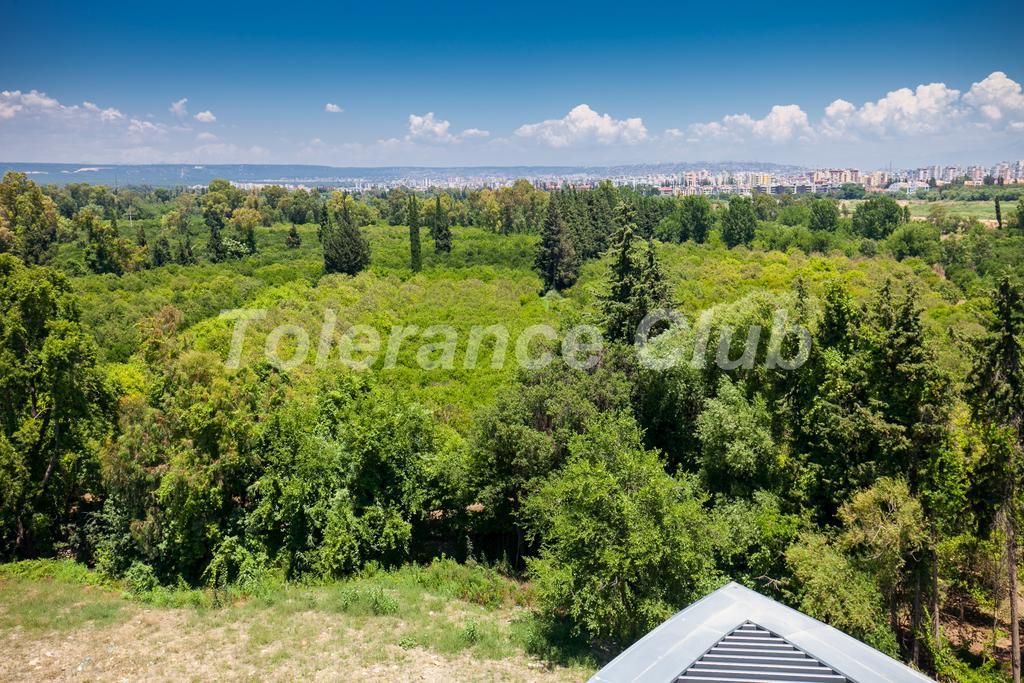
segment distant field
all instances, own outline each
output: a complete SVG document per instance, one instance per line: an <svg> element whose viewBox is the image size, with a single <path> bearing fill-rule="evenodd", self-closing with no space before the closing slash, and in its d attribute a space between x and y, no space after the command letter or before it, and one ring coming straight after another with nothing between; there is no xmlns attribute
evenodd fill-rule
<svg viewBox="0 0 1024 683"><path fill-rule="evenodd" d="M909 204L912 216L918 218L926 218L935 206L942 206L950 216L961 216L984 220L995 220L995 214L994 201L946 201L900 200L900 204ZM865 200L842 200L841 204L851 212ZM1003 202L1003 209L1004 213L1015 205L1011 202Z"/></svg>
<svg viewBox="0 0 1024 683"><path fill-rule="evenodd" d="M909 204L912 216L926 218L935 206L941 206L952 216L964 216L984 220L996 220L994 201L937 201L933 202L911 201ZM1005 211L1012 207L1013 203L1003 202L1003 210Z"/></svg>
<svg viewBox="0 0 1024 683"><path fill-rule="evenodd" d="M166 590L131 598L120 585L106 585L82 567L69 562L43 561L0 566L0 634L5 652L0 659L0 681L69 680L238 680L256 678L261 680L566 681L583 681L594 671L594 664L555 665L528 654L533 624L525 609L515 603L523 596L519 584L449 563L426 568L406 567L400 571L313 588L274 587L251 599L231 599L226 607L213 607L209 592Z"/></svg>

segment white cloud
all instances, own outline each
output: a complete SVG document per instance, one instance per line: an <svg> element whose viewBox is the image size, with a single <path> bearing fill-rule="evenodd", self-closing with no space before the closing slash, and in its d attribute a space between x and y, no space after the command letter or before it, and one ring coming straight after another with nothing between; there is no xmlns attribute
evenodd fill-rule
<svg viewBox="0 0 1024 683"><path fill-rule="evenodd" d="M217 120L215 115L209 110L206 110L195 114L194 119L202 123L211 123Z"/></svg>
<svg viewBox="0 0 1024 683"><path fill-rule="evenodd" d="M551 119L536 123L522 125L515 131L516 135L522 138L537 140L553 148L562 148L580 144L596 144L609 145L623 143L629 145L647 140L647 131L641 118L615 119L608 114L598 114L586 104L580 104L572 109L567 115L560 119Z"/></svg>
<svg viewBox="0 0 1024 683"><path fill-rule="evenodd" d="M336 104L328 102L325 106L325 111L329 113L341 113L345 110L343 108Z"/></svg>
<svg viewBox="0 0 1024 683"><path fill-rule="evenodd" d="M21 95L21 99L26 107L45 109L57 109L61 108L59 101L35 90L29 92ZM20 94L16 90L14 94Z"/></svg>
<svg viewBox="0 0 1024 683"><path fill-rule="evenodd" d="M178 118L184 118L188 116L187 106L188 98L182 98L170 104L168 111Z"/></svg>
<svg viewBox="0 0 1024 683"><path fill-rule="evenodd" d="M128 132L136 135L151 134L161 134L166 132L166 127L161 124L158 124L148 121L132 118L129 123Z"/></svg>
<svg viewBox="0 0 1024 683"><path fill-rule="evenodd" d="M20 90L8 91L0 91L0 119L12 119L16 115L22 112L33 112L40 113L50 110L59 110L63 108L56 99L50 98L43 93L34 90L24 93Z"/></svg>
<svg viewBox="0 0 1024 683"><path fill-rule="evenodd" d="M68 121L87 122L92 119L107 123L122 121L126 118L121 111L112 107L103 108L87 100L80 105L63 105L56 99L36 90L25 92L15 90L0 92L0 120L9 120L18 115L24 115L54 119L62 119Z"/></svg>
<svg viewBox="0 0 1024 683"><path fill-rule="evenodd" d="M208 132L201 132L196 136L197 141L204 142L210 142L215 141L219 138L215 134Z"/></svg>
<svg viewBox="0 0 1024 683"><path fill-rule="evenodd" d="M1017 113L1024 113L1024 96L1021 85L1008 77L1004 72L995 71L981 81L973 84L962 100L966 103L977 108L985 118L992 122L1000 122L1006 114Z"/></svg>
<svg viewBox="0 0 1024 683"><path fill-rule="evenodd" d="M88 111L99 115L101 121L106 122L112 122L122 120L125 118L122 112L115 108L101 108L93 103L87 101L83 103L83 108Z"/></svg>
<svg viewBox="0 0 1024 683"><path fill-rule="evenodd" d="M423 115L410 114L406 140L410 142L420 142L428 144L446 144L458 142L462 140L486 138L490 135L489 131L472 128L467 129L457 134L450 133L450 121L437 118L433 112L428 112ZM378 144L391 145L398 141L394 139L378 141Z"/></svg>
<svg viewBox="0 0 1024 683"><path fill-rule="evenodd" d="M449 131L450 121L437 119L432 111L422 116L414 114L409 114L409 128L408 139L413 140L434 143L444 143L454 141L454 137Z"/></svg>
<svg viewBox="0 0 1024 683"><path fill-rule="evenodd" d="M8 91L4 91L3 93L0 93L0 119L12 119L17 113L23 109L23 105L13 100L8 98Z"/></svg>
<svg viewBox="0 0 1024 683"><path fill-rule="evenodd" d="M960 91L947 87L944 83L919 84L916 89L902 88L890 92L884 97L874 102L866 102L859 108L845 100L839 98L826 107L821 129L826 135L837 137L862 133L879 136L931 134L947 129L966 114L960 104Z"/></svg>
<svg viewBox="0 0 1024 683"><path fill-rule="evenodd" d="M777 144L798 141L807 141L813 138L814 134L806 114L799 106L795 105L775 105L764 118L756 119L745 113L725 116L720 122L713 122L690 124L688 140L695 143L704 140L725 140L736 141L753 140ZM673 136L678 138L678 131L671 129L677 134Z"/></svg>

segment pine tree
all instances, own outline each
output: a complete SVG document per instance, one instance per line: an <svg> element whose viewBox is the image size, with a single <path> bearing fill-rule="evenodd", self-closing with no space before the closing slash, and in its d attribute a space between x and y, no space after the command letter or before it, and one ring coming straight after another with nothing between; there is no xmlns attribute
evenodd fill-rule
<svg viewBox="0 0 1024 683"><path fill-rule="evenodd" d="M653 248L653 244L649 243L646 255L637 254L633 244L636 232L635 211L621 202L617 208L618 226L612 240L611 252L612 260L609 287L600 297L606 333L612 341L627 343L633 342L639 326L647 314L667 304L667 288Z"/></svg>
<svg viewBox="0 0 1024 683"><path fill-rule="evenodd" d="M413 272L420 272L422 268L422 259L418 204L414 195L410 195L406 212L406 216L409 222L410 252L410 267Z"/></svg>
<svg viewBox="0 0 1024 683"><path fill-rule="evenodd" d="M169 242L165 235L160 235L150 251L150 262L152 267L159 267L171 262L171 250Z"/></svg>
<svg viewBox="0 0 1024 683"><path fill-rule="evenodd" d="M573 285L578 278L580 264L571 235L559 208L560 197L553 194L549 201L547 216L543 228L535 260L535 267L540 272L545 291L553 289L560 291Z"/></svg>
<svg viewBox="0 0 1024 683"><path fill-rule="evenodd" d="M1021 471L1024 466L1024 341L1024 291L1005 274L999 281L993 295L994 315L988 326L988 337L978 347L972 375L970 396L976 419L988 427L992 433L1003 435L994 439L1003 442L1002 447L993 447L999 453L1001 462L993 464L998 473L1000 493L998 505L1004 528L1009 596L1017 596L1017 533L1020 510L1019 496ZM1018 601L1011 598L1011 649L1013 682L1020 683L1021 665Z"/></svg>
<svg viewBox="0 0 1024 683"><path fill-rule="evenodd" d="M641 287L638 295L642 296L644 316L653 311L667 306L670 302L668 286L657 257L653 239L647 239L646 257L641 276Z"/></svg>
<svg viewBox="0 0 1024 683"><path fill-rule="evenodd" d="M450 253L452 246L452 237L450 228L448 224L448 220L441 203L441 196L437 194L431 224L431 235L435 243L435 253Z"/></svg>
<svg viewBox="0 0 1024 683"><path fill-rule="evenodd" d="M224 261L227 257L227 250L223 240L224 217L217 204L207 207L204 211L204 220L209 230L210 235L206 247L209 258L212 262L217 263Z"/></svg>
<svg viewBox="0 0 1024 683"><path fill-rule="evenodd" d="M194 254L190 235L186 233L183 240L179 241L177 252L175 258L175 262L181 265L193 265L198 262Z"/></svg>
<svg viewBox="0 0 1024 683"><path fill-rule="evenodd" d="M286 248L295 249L301 247L301 237L298 232L296 226L293 222L285 239Z"/></svg>
<svg viewBox="0 0 1024 683"><path fill-rule="evenodd" d="M347 196L343 202L341 215L335 217L335 225L325 225L323 243L324 267L326 273L342 273L354 275L366 268L370 261L370 248L367 239L355 225L348 209Z"/></svg>

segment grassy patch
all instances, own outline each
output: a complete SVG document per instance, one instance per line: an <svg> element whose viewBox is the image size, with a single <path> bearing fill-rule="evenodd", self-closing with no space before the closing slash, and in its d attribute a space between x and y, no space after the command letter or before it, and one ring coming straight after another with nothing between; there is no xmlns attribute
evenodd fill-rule
<svg viewBox="0 0 1024 683"><path fill-rule="evenodd" d="M586 651L567 649L529 613L529 588L491 567L439 559L428 565L408 565L394 571L371 571L344 581L316 585L274 584L246 596L231 588L216 599L211 591L162 587L134 591L124 582L110 582L81 565L65 561L29 561L0 566L0 630L17 635L12 663L23 653L77 645L68 656L75 665L89 658L106 673L146 677L147 666L180 666L196 646L209 649L209 660L203 659L204 674L227 677L257 674L308 676L332 666L367 672L419 666L425 658L436 668L457 670L462 678L539 679L584 680L598 665ZM160 653L119 663L116 646L130 630L133 650Z"/></svg>

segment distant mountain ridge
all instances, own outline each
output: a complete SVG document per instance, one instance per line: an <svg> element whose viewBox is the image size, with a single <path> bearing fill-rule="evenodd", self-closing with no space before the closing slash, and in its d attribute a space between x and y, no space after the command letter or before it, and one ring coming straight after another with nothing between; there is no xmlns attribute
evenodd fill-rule
<svg viewBox="0 0 1024 683"><path fill-rule="evenodd" d="M441 167L406 166L372 167L341 167L291 164L122 164L0 162L0 173L11 171L25 172L39 184L66 184L76 182L112 185L186 186L207 184L211 179L220 178L243 183L275 183L314 186L348 186L358 182L366 184L433 181L441 182L454 178L469 180L560 177L576 176L594 179L599 178L679 173L704 169L714 172L747 171L764 171L778 173L789 173L807 170L801 167L767 162L699 162L692 162L598 166L475 166Z"/></svg>

